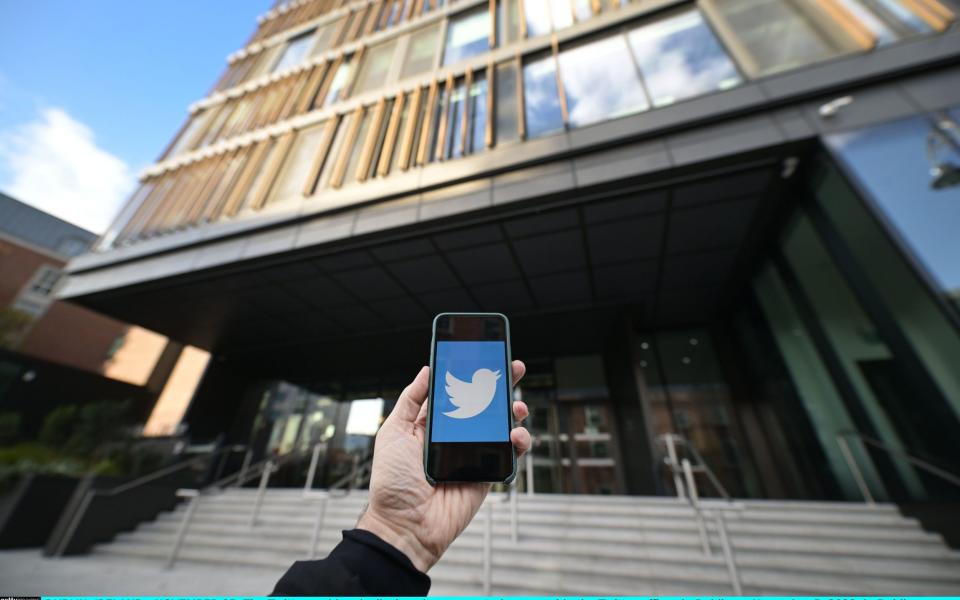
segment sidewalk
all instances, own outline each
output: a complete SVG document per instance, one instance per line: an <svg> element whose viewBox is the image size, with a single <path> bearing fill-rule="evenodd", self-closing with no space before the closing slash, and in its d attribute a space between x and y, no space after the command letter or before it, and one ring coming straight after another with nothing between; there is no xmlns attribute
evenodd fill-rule
<svg viewBox="0 0 960 600"><path fill-rule="evenodd" d="M0 595L209 595L268 595L283 571L245 567L237 568L188 564L177 565L173 570L166 570L159 564L133 558L127 559L92 555L52 559L43 557L39 549L0 551Z"/></svg>

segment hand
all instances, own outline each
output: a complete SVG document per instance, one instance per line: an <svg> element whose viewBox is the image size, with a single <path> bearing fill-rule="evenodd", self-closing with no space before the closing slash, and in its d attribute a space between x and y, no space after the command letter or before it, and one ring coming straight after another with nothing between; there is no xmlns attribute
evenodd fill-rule
<svg viewBox="0 0 960 600"><path fill-rule="evenodd" d="M369 504L356 527L372 532L404 553L420 571L425 572L435 564L449 546L467 526L479 509L491 486L487 483L453 483L431 486L426 480L423 467L423 448L425 433L430 370L424 366L414 380L401 394L393 410L380 429L376 437L371 479ZM516 427L509 434L518 456L529 450L531 443L530 433L524 427ZM524 402L514 401L513 406L514 417L518 423L528 416L528 409ZM513 361L512 373L515 384L524 376L526 366L520 361Z"/></svg>

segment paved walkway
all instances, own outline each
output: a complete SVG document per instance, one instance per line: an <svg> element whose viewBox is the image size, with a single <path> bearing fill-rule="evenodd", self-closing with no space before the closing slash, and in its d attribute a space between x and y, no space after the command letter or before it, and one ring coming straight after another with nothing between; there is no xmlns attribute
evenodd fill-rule
<svg viewBox="0 0 960 600"><path fill-rule="evenodd" d="M269 594L282 571L244 567L238 568L181 564L170 570L164 570L161 565L142 560L97 556L82 556L52 559L43 557L38 550L0 551L0 595L219 595L233 596Z"/></svg>

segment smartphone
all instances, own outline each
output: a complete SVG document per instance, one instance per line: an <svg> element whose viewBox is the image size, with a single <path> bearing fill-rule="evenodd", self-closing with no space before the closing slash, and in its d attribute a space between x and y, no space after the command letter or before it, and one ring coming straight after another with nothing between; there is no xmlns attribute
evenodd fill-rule
<svg viewBox="0 0 960 600"><path fill-rule="evenodd" d="M513 425L512 406L513 390L509 325L507 317L497 313L441 313L433 319L430 366L431 372L428 398L427 433L424 445L424 467L427 480L433 485L444 482L511 482L516 474L516 454L509 435Z"/></svg>

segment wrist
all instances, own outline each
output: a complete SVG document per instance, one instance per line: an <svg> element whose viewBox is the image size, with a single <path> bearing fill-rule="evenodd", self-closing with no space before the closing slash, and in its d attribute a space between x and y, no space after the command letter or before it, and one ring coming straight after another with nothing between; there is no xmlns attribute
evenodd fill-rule
<svg viewBox="0 0 960 600"><path fill-rule="evenodd" d="M390 520L379 515L370 506L361 517L356 527L372 533L398 550L406 556L420 572L426 573L440 558L425 547L419 540L413 531L407 528L391 523Z"/></svg>

